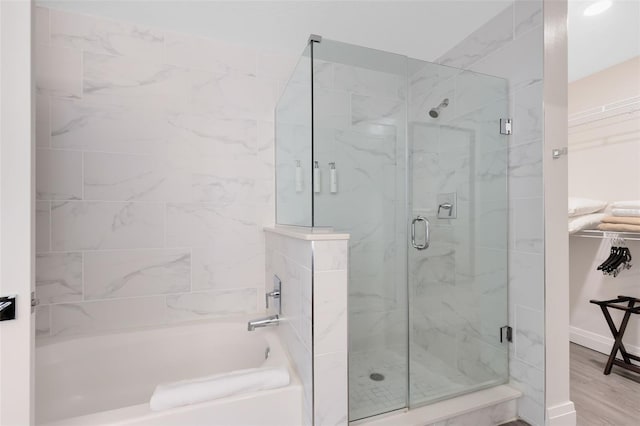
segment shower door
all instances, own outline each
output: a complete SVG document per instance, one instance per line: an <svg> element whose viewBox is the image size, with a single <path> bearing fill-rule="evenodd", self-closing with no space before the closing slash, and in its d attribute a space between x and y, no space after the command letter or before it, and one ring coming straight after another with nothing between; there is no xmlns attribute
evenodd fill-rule
<svg viewBox="0 0 640 426"><path fill-rule="evenodd" d="M500 329L508 324L507 311L507 138L500 134L499 120L508 116L508 94L506 81L498 78L416 60L409 59L408 104L409 169L408 176L409 247L408 258L409 310L409 405L414 407L505 382L508 377L508 342L501 342Z"/></svg>

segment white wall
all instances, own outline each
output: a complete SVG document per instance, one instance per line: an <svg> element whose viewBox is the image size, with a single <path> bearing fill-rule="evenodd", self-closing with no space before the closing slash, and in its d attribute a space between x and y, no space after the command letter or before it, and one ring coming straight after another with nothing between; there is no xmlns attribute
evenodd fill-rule
<svg viewBox="0 0 640 426"><path fill-rule="evenodd" d="M640 170L637 166L640 161L640 112L636 111L640 108L640 55L569 84L569 148L571 153L569 157L569 196L591 198L611 201L640 199ZM636 105L620 108L622 106L635 101ZM611 110L615 105L619 108ZM601 112L605 108L608 112Z"/></svg>
<svg viewBox="0 0 640 426"><path fill-rule="evenodd" d="M569 137L569 195L612 201L640 199L640 116L638 112L605 119L609 114L600 114L582 119L584 111L596 111L604 106L635 98L638 104L618 111L623 112L640 108L640 57L636 57L569 84L569 111L576 119L570 120ZM608 257L611 244L610 240L602 240L572 237L570 241L570 284L571 341L608 354L613 341L599 306L588 303L590 299L602 300L614 298L620 295L640 297L640 292L637 287L638 273L636 268L623 272L617 277L605 276L595 268ZM640 329L632 320L625 335L625 344L630 352L640 353ZM633 255L640 252L640 244L629 240L628 245ZM572 126L572 121L585 124ZM590 123L589 119L599 119Z"/></svg>

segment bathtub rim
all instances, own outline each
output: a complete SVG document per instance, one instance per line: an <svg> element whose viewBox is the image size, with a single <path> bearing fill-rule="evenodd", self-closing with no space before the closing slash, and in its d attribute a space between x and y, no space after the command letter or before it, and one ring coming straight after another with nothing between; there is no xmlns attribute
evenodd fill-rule
<svg viewBox="0 0 640 426"><path fill-rule="evenodd" d="M166 339L166 333L178 333L187 329L196 330L222 325L227 326L231 329L243 329L248 333L254 333L267 341L271 354L280 354L276 357L266 359L261 367L274 367L283 366L287 368L290 378L290 384L280 388L239 394L213 400L160 411L152 411L149 406L149 401L142 403L46 422L36 423L36 426L76 426L99 425L125 425L133 422L161 418L168 412L177 413L210 408L221 405L262 397L270 397L279 393L294 392L302 393L302 384L288 351L274 327L265 328L250 332L240 326L245 327L248 320L258 316L245 314L204 320L186 321L165 326L154 326L86 335L77 335L48 338L36 346L36 358L39 351L55 351L57 347L72 344L79 341L85 344L91 344L92 340L104 344L112 339L116 341L120 338L131 338L140 333L162 334Z"/></svg>
<svg viewBox="0 0 640 426"><path fill-rule="evenodd" d="M203 319L197 319L145 326L113 330L104 330L92 332L72 334L39 336L35 339L35 348L38 349L79 340L98 340L102 341L111 337L134 334L142 332L150 332L155 333L177 331L182 328L191 327L193 328L210 326L216 324L225 324L229 326L233 325L246 324L250 320L266 315L265 313L258 313L254 314L240 314ZM257 329L257 333L266 329Z"/></svg>

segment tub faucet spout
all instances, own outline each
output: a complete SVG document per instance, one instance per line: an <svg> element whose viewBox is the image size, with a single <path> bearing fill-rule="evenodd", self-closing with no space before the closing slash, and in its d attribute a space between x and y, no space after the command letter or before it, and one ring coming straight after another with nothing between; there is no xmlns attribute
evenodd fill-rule
<svg viewBox="0 0 640 426"><path fill-rule="evenodd" d="M279 325L280 320L278 315L273 315L268 317L249 321L247 326L248 331L253 331L257 328L259 328Z"/></svg>

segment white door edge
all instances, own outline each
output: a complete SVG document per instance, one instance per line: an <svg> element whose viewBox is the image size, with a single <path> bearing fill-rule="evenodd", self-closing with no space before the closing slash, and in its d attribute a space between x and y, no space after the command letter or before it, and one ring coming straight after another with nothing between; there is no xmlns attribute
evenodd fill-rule
<svg viewBox="0 0 640 426"><path fill-rule="evenodd" d="M0 2L0 296L16 294L16 320L0 322L0 426L26 426L34 423L33 406L33 380L34 328L31 310L31 292L34 286L33 281L34 238L33 141L34 129L32 67L32 15L33 5L30 0L1 1Z"/></svg>

